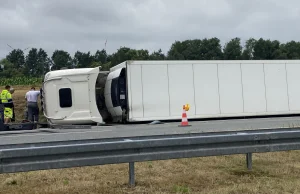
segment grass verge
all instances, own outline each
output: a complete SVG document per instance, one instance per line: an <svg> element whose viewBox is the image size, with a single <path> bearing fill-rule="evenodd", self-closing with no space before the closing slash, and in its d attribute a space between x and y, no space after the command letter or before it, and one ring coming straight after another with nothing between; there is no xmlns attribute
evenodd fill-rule
<svg viewBox="0 0 300 194"><path fill-rule="evenodd" d="M209 157L160 161L136 163L136 187L132 188L128 187L128 164L109 165L64 169L0 175L1 188L0 193L21 193L26 194L39 193L50 194L59 193L70 194L78 193L82 194L99 193L115 194L118 193L131 193L135 194L146 193L153 194L180 193L198 193L213 194L217 193L228 194L253 194L262 193L266 194L285 193L300 193L300 151L290 151L286 152L253 154L253 170L249 172L246 168L245 155Z"/></svg>

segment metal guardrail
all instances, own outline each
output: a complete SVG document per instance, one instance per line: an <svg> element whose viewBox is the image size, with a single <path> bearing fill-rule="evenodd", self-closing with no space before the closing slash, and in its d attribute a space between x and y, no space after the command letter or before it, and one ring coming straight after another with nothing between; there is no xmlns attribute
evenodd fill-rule
<svg viewBox="0 0 300 194"><path fill-rule="evenodd" d="M174 159L197 157L226 155L239 154L246 154L247 165L248 169L252 169L252 153L281 151L292 150L300 150L300 128L286 128L284 129L274 129L228 132L201 133L193 134L170 135L135 137L86 140L82 140L59 142L55 142L15 145L0 146L0 173L10 173L39 170L55 169L85 166L125 163L129 163L129 183L132 187L135 181L134 174L134 162Z"/></svg>

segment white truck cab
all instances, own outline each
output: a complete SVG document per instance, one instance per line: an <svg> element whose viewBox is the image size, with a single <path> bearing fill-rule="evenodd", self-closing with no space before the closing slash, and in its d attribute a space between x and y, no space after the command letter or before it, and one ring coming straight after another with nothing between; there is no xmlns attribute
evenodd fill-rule
<svg viewBox="0 0 300 194"><path fill-rule="evenodd" d="M105 106L104 99L101 99L101 95L98 95L104 88L108 72L102 71L98 68L91 68L71 69L51 71L46 74L44 80L42 88L43 102L43 112L49 123L54 124L81 124L102 123L104 118L108 118L108 114L105 110L100 112L98 107Z"/></svg>

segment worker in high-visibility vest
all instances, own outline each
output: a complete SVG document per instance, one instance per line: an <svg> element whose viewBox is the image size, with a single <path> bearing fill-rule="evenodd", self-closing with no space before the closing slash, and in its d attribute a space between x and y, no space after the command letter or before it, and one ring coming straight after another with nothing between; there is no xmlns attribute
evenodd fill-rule
<svg viewBox="0 0 300 194"><path fill-rule="evenodd" d="M1 91L0 97L1 101L4 106L4 123L6 124L10 122L13 117L13 111L14 105L12 99L12 94L10 92L11 87L8 84L2 92Z"/></svg>
<svg viewBox="0 0 300 194"><path fill-rule="evenodd" d="M12 122L14 122L16 118L15 117L15 112L14 107L13 105L12 112L13 110L13 115L11 119ZM11 95L13 95L15 91L15 89L11 87L10 90Z"/></svg>

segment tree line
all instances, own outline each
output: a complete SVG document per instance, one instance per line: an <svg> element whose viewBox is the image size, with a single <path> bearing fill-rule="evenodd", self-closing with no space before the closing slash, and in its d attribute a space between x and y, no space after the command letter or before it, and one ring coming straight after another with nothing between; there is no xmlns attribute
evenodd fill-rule
<svg viewBox="0 0 300 194"><path fill-rule="evenodd" d="M94 53L77 51L73 57L66 51L62 50L55 50L51 57L41 48L32 48L26 56L21 49L15 49L8 53L6 57L0 61L0 76L5 78L22 77L41 77L50 70L56 70L64 68L81 68L101 66L106 70L126 60L264 60L287 59L300 59L300 42L290 41L282 44L279 40L262 39L264 38L257 39L251 38L247 40L244 46L241 45L241 39L237 37L232 39L222 46L219 39L215 37L214 38L196 39L181 41L175 41L171 46L168 52L165 55L160 49L151 53L145 49L132 49L128 47L121 47L115 52L109 55L104 49L98 50Z"/></svg>

